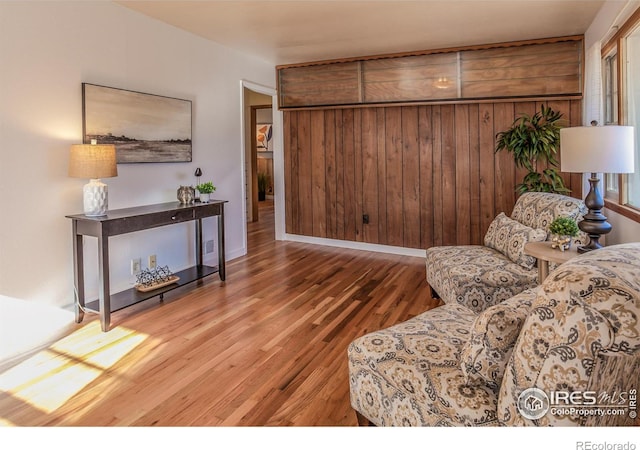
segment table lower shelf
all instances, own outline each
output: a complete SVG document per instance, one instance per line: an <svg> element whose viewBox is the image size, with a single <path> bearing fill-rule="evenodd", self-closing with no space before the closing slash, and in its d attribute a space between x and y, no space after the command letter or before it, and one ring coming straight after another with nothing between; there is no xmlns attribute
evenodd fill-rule
<svg viewBox="0 0 640 450"><path fill-rule="evenodd" d="M194 266L184 270L174 273L180 278L177 282L157 289L146 292L138 291L135 287L112 295L110 297L110 309L112 313L143 301L163 294L213 274L218 273L218 268L205 265L200 266ZM86 302L85 309L96 313L100 313L99 300L94 301Z"/></svg>

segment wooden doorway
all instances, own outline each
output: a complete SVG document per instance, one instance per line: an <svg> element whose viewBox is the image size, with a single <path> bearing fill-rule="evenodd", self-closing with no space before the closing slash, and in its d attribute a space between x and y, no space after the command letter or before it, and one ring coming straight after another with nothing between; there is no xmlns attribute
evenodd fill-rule
<svg viewBox="0 0 640 450"><path fill-rule="evenodd" d="M273 145L273 113L271 104L265 104L261 105L251 105L251 170L252 222L258 221L260 217L260 202L268 201L273 201L274 191L275 191L274 184Z"/></svg>

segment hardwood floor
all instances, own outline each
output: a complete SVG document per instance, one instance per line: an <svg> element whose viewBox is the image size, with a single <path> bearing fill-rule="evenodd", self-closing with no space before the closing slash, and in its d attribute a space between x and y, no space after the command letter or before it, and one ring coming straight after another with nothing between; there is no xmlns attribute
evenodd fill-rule
<svg viewBox="0 0 640 450"><path fill-rule="evenodd" d="M436 305L427 292L423 259L288 242L274 241L273 210L268 203L261 207L261 221L249 225L248 255L228 262L226 284L213 275L200 284L166 294L163 304L153 299L112 315L113 330L101 334L97 316L91 315L46 349L0 374L0 419L6 425L31 426L350 426L358 424L350 406L346 348L355 337L403 321Z"/></svg>

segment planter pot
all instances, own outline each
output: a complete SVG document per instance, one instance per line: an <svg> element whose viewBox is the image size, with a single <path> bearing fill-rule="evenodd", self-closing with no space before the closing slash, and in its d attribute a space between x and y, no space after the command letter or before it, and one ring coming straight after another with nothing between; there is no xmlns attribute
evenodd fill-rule
<svg viewBox="0 0 640 450"><path fill-rule="evenodd" d="M200 196L200 201L204 203L208 203L210 200L211 194L209 193L201 193Z"/></svg>
<svg viewBox="0 0 640 450"><path fill-rule="evenodd" d="M562 251L570 250L572 244L573 238L570 236L558 235L554 235L552 239L552 248Z"/></svg>

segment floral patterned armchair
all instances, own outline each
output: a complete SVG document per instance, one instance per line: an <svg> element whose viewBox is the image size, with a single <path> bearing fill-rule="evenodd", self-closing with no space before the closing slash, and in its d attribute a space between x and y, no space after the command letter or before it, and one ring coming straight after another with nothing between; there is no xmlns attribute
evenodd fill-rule
<svg viewBox="0 0 640 450"><path fill-rule="evenodd" d="M369 421L378 426L425 425L429 426L558 425L632 425L636 412L628 401L621 405L624 414L603 417L547 407L539 417L530 415L520 401L529 388L536 388L545 393L564 392L628 393L640 386L640 242L608 247L581 255L556 268L541 286L527 290L478 314L456 302L437 307L400 324L362 336L351 343L348 352L351 403L362 422Z"/></svg>
<svg viewBox="0 0 640 450"><path fill-rule="evenodd" d="M559 194L532 192L522 194L518 199L510 217L502 213L495 218L485 236L483 245L439 246L426 249L426 272L427 280L433 292L447 304L456 302L474 311L479 312L536 285L537 281L536 259L524 254L524 247L528 242L549 240L550 236L548 232L549 226L556 217L563 216L581 220L587 209L581 200ZM588 236L582 232L575 242L580 245L588 243Z"/></svg>

